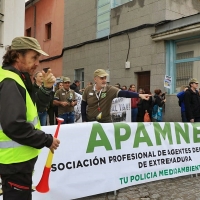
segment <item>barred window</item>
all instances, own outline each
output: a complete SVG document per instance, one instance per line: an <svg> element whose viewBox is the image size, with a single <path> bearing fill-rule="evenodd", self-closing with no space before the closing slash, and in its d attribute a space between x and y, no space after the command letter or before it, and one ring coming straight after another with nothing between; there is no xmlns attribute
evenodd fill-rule
<svg viewBox="0 0 200 200"><path fill-rule="evenodd" d="M189 39L180 39L179 41L175 42L175 55L174 68L175 66L174 73L174 80L175 80L174 84L175 88L175 92L179 92L181 87L181 86L188 85L189 81L189 79L194 78L198 78L196 79L200 80L200 64L199 66L200 60L200 47L199 49L200 42L200 38L193 38Z"/></svg>
<svg viewBox="0 0 200 200"><path fill-rule="evenodd" d="M183 85L188 85L188 82L191 77L193 77L193 62L182 62L184 63L180 63L176 64L176 88L180 88ZM177 60L185 59L194 57L194 51L190 51L188 52L178 53L177 56Z"/></svg>

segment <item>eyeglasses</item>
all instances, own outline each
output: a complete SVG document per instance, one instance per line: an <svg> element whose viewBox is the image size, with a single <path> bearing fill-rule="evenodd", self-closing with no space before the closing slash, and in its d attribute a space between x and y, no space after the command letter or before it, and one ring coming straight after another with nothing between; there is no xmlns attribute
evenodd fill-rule
<svg viewBox="0 0 200 200"><path fill-rule="evenodd" d="M70 82L62 82L65 84L70 84Z"/></svg>

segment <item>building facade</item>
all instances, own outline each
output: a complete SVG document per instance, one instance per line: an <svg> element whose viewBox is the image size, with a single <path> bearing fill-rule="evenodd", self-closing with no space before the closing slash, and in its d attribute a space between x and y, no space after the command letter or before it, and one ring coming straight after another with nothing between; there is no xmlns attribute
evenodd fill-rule
<svg viewBox="0 0 200 200"><path fill-rule="evenodd" d="M158 88L167 93L167 100L165 108L165 121L181 121L180 112L176 95L182 85L188 83L189 77L195 77L200 80L200 74L198 74L198 66L200 55L197 47L199 43L198 32L200 4L200 0L186 0L182 1L176 0L136 0L132 1L128 0L88 0L87 2L76 0L65 0L64 44L63 65L63 73L71 78L81 79L83 88L88 82L93 80L93 71L98 68L105 68L110 75L108 79L109 84L113 85L117 83L128 86L133 83L139 88L150 88L151 92ZM172 85L170 89L164 88L164 78L166 74L172 77ZM181 31L182 26L187 29L188 35ZM168 36L174 33L174 28L178 33L174 36Z"/></svg>
<svg viewBox="0 0 200 200"><path fill-rule="evenodd" d="M26 2L25 17L25 26L24 35L36 38L39 42L42 48L45 52L49 54L49 57L41 56L41 61L39 70L46 67L50 67L55 76L62 76L62 55L61 57L63 46L63 41L64 19L64 0L56 0L52 1L46 0L30 0Z"/></svg>
<svg viewBox="0 0 200 200"><path fill-rule="evenodd" d="M11 45L12 39L18 36L23 36L24 34L24 16L25 4L24 0L14 1L16 0L10 0L8 1L4 0L0 0L0 61L2 64L2 58L6 51L6 47L10 45Z"/></svg>

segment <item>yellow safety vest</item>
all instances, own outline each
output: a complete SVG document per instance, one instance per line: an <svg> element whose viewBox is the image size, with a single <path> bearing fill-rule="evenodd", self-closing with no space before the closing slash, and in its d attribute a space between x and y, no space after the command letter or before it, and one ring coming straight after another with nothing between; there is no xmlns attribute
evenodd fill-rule
<svg viewBox="0 0 200 200"><path fill-rule="evenodd" d="M8 164L24 162L31 159L35 157L39 154L40 150L37 149L29 146L22 145L14 141L7 136L6 135L3 131L1 125L1 121L0 123L0 163L3 164ZM25 89L26 93L26 119L29 123L33 124L35 128L40 129L40 123L38 118L37 109L32 100L20 76L13 72L6 70L2 69L2 67L0 67L0 82L1 82L6 78L10 78L14 80ZM14 104L14 99L13 102Z"/></svg>

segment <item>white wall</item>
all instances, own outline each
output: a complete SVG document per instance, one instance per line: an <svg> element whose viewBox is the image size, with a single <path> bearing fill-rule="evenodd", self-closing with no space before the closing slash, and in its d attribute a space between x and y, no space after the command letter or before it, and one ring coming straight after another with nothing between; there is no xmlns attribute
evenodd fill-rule
<svg viewBox="0 0 200 200"><path fill-rule="evenodd" d="M2 57L5 53L6 52L5 48L7 45L11 45L11 43L12 39L18 36L22 36L24 35L25 7L25 1L23 0L4 0L3 11L4 17L1 19L4 21L1 27L3 28L1 29L0 30L2 35L1 37L3 45L4 46L0 47L0 66L2 62Z"/></svg>

